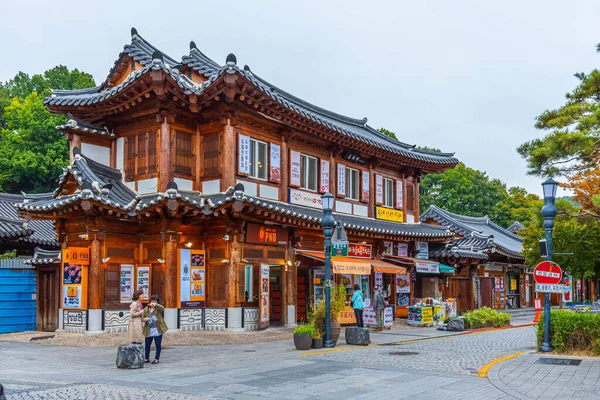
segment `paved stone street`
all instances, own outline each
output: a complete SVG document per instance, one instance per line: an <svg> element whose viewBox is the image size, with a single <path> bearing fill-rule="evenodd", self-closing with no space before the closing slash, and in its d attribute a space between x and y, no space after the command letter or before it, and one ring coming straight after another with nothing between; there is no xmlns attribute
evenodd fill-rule
<svg viewBox="0 0 600 400"><path fill-rule="evenodd" d="M372 335L374 345L367 347L350 347L343 344L332 350L295 351L292 341L232 345L164 348L160 364L137 370L120 370L115 367L116 348L80 348L33 344L0 342L0 381L6 388L9 399L251 399L268 398L302 399L319 398L342 399L384 398L437 399L501 399L522 398L524 386L515 386L520 381L512 378L523 370L522 384L526 382L528 373L539 375L547 371L546 380L557 374L560 368L587 368L585 382L597 390L599 362L586 361L579 367L559 366L557 370L531 364L538 355L528 355L494 366L489 373L489 379L477 377L477 371L492 360L508 355L533 349L535 328L530 326L519 328L461 335L425 328L386 332ZM582 391L569 393L574 398L591 398ZM528 398L533 398L539 393L533 390ZM563 379L573 373L565 371Z"/></svg>

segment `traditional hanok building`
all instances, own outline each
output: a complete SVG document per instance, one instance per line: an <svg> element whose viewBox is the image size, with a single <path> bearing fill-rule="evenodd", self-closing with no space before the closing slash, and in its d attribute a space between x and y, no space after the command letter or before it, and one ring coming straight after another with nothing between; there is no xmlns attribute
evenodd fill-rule
<svg viewBox="0 0 600 400"><path fill-rule="evenodd" d="M430 253L430 257L457 267L457 274L449 278L446 296L457 299L459 312L485 306L495 308L519 308L533 305L532 276L528 272L525 257L521 254L523 247L523 239L514 233L494 223L488 216L480 217L471 217L454 214L433 205L421 215L421 221L430 224L437 224L448 227L455 235L451 243L435 246Z"/></svg>
<svg viewBox="0 0 600 400"><path fill-rule="evenodd" d="M62 328L77 331L117 331L126 328L128 302L134 289L142 288L146 296L158 294L166 307L166 320L171 329L193 329L254 328L271 324L291 324L306 318L309 301L321 294L313 271L323 267L323 247L321 195L330 191L335 197L334 219L344 227L350 242L347 264L336 268L357 275L370 293L378 267L384 273L406 272L404 268L381 260L385 240L389 252L401 248L408 256L416 254L416 243L445 242L454 236L446 228L419 223L419 181L424 174L441 172L457 164L452 154L429 152L389 138L369 126L366 119L353 119L309 104L257 76L247 65L241 69L232 53L223 66L208 58L191 41L189 54L176 61L159 51L132 29L131 43L125 46L106 78L97 88L55 92L44 102L51 112L69 115L69 122L57 128L69 139L72 162L61 177L53 198L19 206L20 214L29 219L55 219L63 253Z"/></svg>

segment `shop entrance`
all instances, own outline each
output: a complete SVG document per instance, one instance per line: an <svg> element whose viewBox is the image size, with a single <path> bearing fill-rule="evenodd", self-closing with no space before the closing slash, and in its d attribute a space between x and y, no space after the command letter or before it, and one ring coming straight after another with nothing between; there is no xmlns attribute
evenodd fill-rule
<svg viewBox="0 0 600 400"><path fill-rule="evenodd" d="M282 325L282 266L274 266L270 266L269 279L270 283L269 288L269 302L271 306L270 309L270 325Z"/></svg>
<svg viewBox="0 0 600 400"><path fill-rule="evenodd" d="M449 294L446 298L455 298L457 301L457 312L460 313L467 311L471 309L472 299L472 287L471 278L466 278L454 277L450 279L449 286Z"/></svg>
<svg viewBox="0 0 600 400"><path fill-rule="evenodd" d="M493 308L493 300L494 282L494 278L490 277L481 277L480 280L480 286L481 306L486 307Z"/></svg>
<svg viewBox="0 0 600 400"><path fill-rule="evenodd" d="M519 291L520 283L519 275L514 274L508 275L507 305L508 308L520 308L520 295Z"/></svg>
<svg viewBox="0 0 600 400"><path fill-rule="evenodd" d="M50 267L39 267L38 284L38 296L37 328L38 330L50 332L58 329L58 303L60 295L60 286L59 271L57 267L52 266Z"/></svg>

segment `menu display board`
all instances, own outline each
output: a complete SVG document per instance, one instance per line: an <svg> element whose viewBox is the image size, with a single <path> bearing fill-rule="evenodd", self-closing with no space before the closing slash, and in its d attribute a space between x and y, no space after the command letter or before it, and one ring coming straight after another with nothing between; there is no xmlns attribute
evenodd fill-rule
<svg viewBox="0 0 600 400"><path fill-rule="evenodd" d="M320 192L322 193L329 192L329 183L330 165L329 161L325 160L321 160L320 188Z"/></svg>
<svg viewBox="0 0 600 400"><path fill-rule="evenodd" d="M191 265L190 294L190 301L193 303L204 303L205 297L205 254L204 250L191 250Z"/></svg>
<svg viewBox="0 0 600 400"><path fill-rule="evenodd" d="M301 164L301 153L295 151L291 151L290 164L290 185L298 187L301 185L301 170L300 172Z"/></svg>
<svg viewBox="0 0 600 400"><path fill-rule="evenodd" d="M269 326L270 316L269 305L269 293L270 281L269 283L270 268L268 264L261 264L261 274L260 272L261 279L260 292L261 290L260 303L260 328L265 328Z"/></svg>
<svg viewBox="0 0 600 400"><path fill-rule="evenodd" d="M273 182L280 182L281 178L281 155L280 146L276 144L270 143L270 180Z"/></svg>
<svg viewBox="0 0 600 400"><path fill-rule="evenodd" d="M410 274L396 274L396 300L397 306L405 307L410 305Z"/></svg>
<svg viewBox="0 0 600 400"><path fill-rule="evenodd" d="M136 290L142 290L143 292L142 297L143 295L143 300L149 300L150 276L150 266L138 266L137 269Z"/></svg>
<svg viewBox="0 0 600 400"><path fill-rule="evenodd" d="M122 264L120 270L120 302L123 303L132 302L133 284L133 272L134 266Z"/></svg>
<svg viewBox="0 0 600 400"><path fill-rule="evenodd" d="M179 249L179 275L180 307L203 307L205 304L205 250L200 250Z"/></svg>
<svg viewBox="0 0 600 400"><path fill-rule="evenodd" d="M238 173L242 175L250 175L250 138L247 136L239 134L238 139L239 137L238 160Z"/></svg>
<svg viewBox="0 0 600 400"><path fill-rule="evenodd" d="M62 261L61 279L62 285L62 307L65 309L85 309L87 306L87 280L88 268L90 260L89 253L89 248L85 248L71 247L73 248L63 249L61 257Z"/></svg>

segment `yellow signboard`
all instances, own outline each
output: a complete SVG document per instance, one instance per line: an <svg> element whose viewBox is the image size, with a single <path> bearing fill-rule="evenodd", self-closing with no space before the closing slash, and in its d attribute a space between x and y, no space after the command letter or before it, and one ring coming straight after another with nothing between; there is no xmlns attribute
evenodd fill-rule
<svg viewBox="0 0 600 400"><path fill-rule="evenodd" d="M361 263L344 261L332 260L334 274L344 274L365 275L369 275L371 272L371 265L367 263Z"/></svg>
<svg viewBox="0 0 600 400"><path fill-rule="evenodd" d="M338 322L341 324L355 324L356 322L355 314L353 308L350 306L345 306L343 310L339 313L338 318Z"/></svg>
<svg viewBox="0 0 600 400"><path fill-rule="evenodd" d="M389 208L380 207L376 207L375 212L376 210L375 217L379 219L391 221L398 222L404 222L403 211Z"/></svg>
<svg viewBox="0 0 600 400"><path fill-rule="evenodd" d="M426 325L434 323L433 322L433 307L422 307L421 312L422 310L422 325Z"/></svg>
<svg viewBox="0 0 600 400"><path fill-rule="evenodd" d="M62 307L65 309L87 309L87 286L88 268L90 261L89 253L89 248L68 248L62 250L62 266L61 270L62 296Z"/></svg>
<svg viewBox="0 0 600 400"><path fill-rule="evenodd" d="M89 248L71 247L63 250L63 262L76 265L89 265L90 259L90 253Z"/></svg>
<svg viewBox="0 0 600 400"><path fill-rule="evenodd" d="M517 289L517 280L515 279L511 279L510 283L511 287L510 290L512 291L516 291Z"/></svg>

